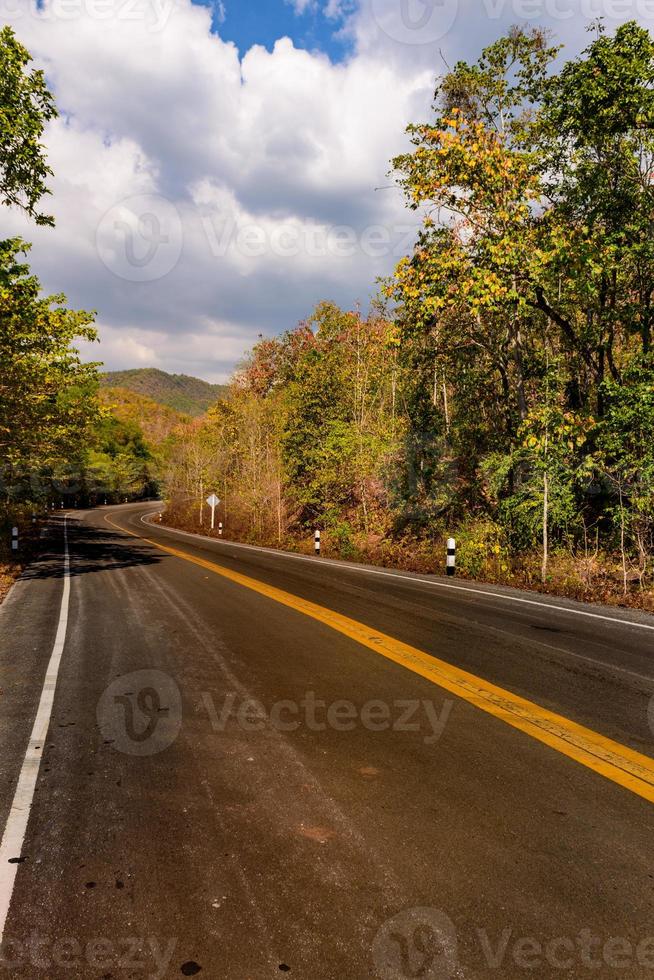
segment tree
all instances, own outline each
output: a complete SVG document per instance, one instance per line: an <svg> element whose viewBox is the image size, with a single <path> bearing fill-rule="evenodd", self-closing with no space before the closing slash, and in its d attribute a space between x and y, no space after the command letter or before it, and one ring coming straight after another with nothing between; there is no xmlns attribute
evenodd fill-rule
<svg viewBox="0 0 654 980"><path fill-rule="evenodd" d="M651 218L654 206L654 42L646 29L631 21L618 28L612 37L601 31L590 47L542 86L538 121L529 136L541 159L543 195L551 203L542 227L555 215L558 230L541 249L542 271L536 290L536 305L561 329L566 346L579 362L574 394L579 406L593 386L597 401L597 415L603 415L603 379L620 380L621 358L631 348L630 338L639 338L644 353L650 350L654 291L654 245L651 234Z"/></svg>
<svg viewBox="0 0 654 980"><path fill-rule="evenodd" d="M533 547L537 529L543 547L542 574L546 576L550 545L565 541L606 498L589 498L587 487L610 396L613 427L618 394L630 405L636 389L624 381L639 350L646 356L651 347L654 265L651 219L654 209L654 40L633 21L609 36L602 31L582 54L553 73L554 48L542 32L515 30L485 50L476 64L459 63L437 86L433 121L408 128L415 149L393 161L410 207L423 213L423 224L413 255L401 261L387 292L397 301L414 445L420 452L416 497L430 526L486 512L500 521L515 549ZM640 496L632 492L625 471L627 443L613 446L613 473L620 472L622 537L642 553L647 534L628 529ZM454 463L456 478L444 477L444 462Z"/></svg>
<svg viewBox="0 0 654 980"><path fill-rule="evenodd" d="M52 172L46 163L44 149L41 139L45 124L57 115L53 98L46 85L43 71L35 69L28 70L32 57L16 38L10 27L4 27L0 32L0 195L4 204L21 208L39 224L54 225L53 218L37 211L38 202L48 191L46 181Z"/></svg>
<svg viewBox="0 0 654 980"><path fill-rule="evenodd" d="M0 243L0 454L11 483L26 472L51 468L63 459L71 462L81 457L97 414L95 395L97 386L96 364L82 364L78 351L71 345L79 338L94 340L93 314L66 309L63 296L42 297L38 280L19 259L28 246L15 240Z"/></svg>

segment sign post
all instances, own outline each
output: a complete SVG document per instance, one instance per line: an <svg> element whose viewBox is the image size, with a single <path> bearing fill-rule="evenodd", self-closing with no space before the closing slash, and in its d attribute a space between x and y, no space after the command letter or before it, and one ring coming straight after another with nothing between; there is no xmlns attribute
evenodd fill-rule
<svg viewBox="0 0 654 980"><path fill-rule="evenodd" d="M213 492L207 499L207 503L211 508L211 529L213 530L215 526L215 509L220 503L220 499Z"/></svg>

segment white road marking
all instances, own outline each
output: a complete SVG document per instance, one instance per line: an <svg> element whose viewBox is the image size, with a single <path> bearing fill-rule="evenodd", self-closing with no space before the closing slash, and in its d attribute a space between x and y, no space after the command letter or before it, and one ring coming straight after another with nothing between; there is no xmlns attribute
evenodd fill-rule
<svg viewBox="0 0 654 980"><path fill-rule="evenodd" d="M595 619L624 626L654 631L654 625L633 621L537 600L508 595L467 586L459 586L449 583L427 580L397 572L342 564L326 559L321 559L311 556L300 555L290 552L222 540L207 536L170 528L165 525L152 524L148 519L161 511L158 510L140 517L141 522L151 527L170 533L208 541L226 548L230 547L261 552L273 556L310 562L314 564L325 564L335 567L342 567L345 571L360 573L366 575L377 575L402 579L424 587L446 589L507 601L536 606L543 610L548 610Z"/></svg>
<svg viewBox="0 0 654 980"><path fill-rule="evenodd" d="M64 519L64 569L63 590L58 625L54 644L44 680L40 701L0 847L0 946L2 942L15 882L28 822L51 716L56 686L66 638L70 595L70 565L66 515Z"/></svg>

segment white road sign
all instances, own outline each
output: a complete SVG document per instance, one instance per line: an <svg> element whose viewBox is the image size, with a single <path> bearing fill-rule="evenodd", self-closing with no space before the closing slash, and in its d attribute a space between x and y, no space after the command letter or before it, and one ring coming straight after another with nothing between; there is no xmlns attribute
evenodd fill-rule
<svg viewBox="0 0 654 980"><path fill-rule="evenodd" d="M215 494L211 494L206 501L210 507L214 508L220 504L220 500Z"/></svg>

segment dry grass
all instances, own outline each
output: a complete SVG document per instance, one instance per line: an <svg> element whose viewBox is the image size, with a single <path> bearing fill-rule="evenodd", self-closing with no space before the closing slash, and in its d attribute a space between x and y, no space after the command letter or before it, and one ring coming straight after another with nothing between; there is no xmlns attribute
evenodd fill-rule
<svg viewBox="0 0 654 980"><path fill-rule="evenodd" d="M20 575L23 569L22 564L15 562L6 562L0 561L0 604L4 600L10 589L13 584Z"/></svg>

